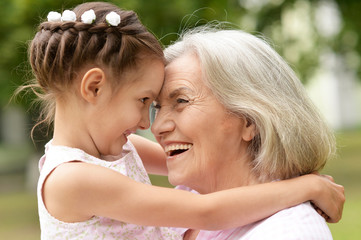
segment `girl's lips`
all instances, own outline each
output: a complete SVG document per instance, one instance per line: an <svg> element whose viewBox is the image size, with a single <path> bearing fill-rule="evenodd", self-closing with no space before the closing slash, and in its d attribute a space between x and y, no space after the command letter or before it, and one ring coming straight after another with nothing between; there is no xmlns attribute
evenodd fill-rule
<svg viewBox="0 0 361 240"><path fill-rule="evenodd" d="M136 132L134 131L128 130L124 132L124 134L126 137Z"/></svg>

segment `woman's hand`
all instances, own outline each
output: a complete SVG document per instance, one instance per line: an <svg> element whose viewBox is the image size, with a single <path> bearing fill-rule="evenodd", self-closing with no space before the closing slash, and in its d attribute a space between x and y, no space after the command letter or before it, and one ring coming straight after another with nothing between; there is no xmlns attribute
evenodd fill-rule
<svg viewBox="0 0 361 240"><path fill-rule="evenodd" d="M341 219L342 215L343 208L345 201L344 187L341 185L335 183L332 176L326 175L322 175L317 172L314 172L313 175L319 179L320 184L316 184L316 193L312 200L312 204L320 215L324 217L327 222L332 223L337 223Z"/></svg>

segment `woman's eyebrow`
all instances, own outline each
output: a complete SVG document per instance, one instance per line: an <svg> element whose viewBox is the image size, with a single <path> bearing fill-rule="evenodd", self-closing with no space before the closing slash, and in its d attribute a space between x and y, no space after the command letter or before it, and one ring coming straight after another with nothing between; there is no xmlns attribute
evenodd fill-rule
<svg viewBox="0 0 361 240"><path fill-rule="evenodd" d="M174 90L169 93L168 97L171 99L183 92L187 92L192 93L194 92L189 88L187 87L182 87L178 88Z"/></svg>
<svg viewBox="0 0 361 240"><path fill-rule="evenodd" d="M187 94L187 92L192 94L193 92L194 91L187 87L180 87L178 88L173 90L168 94L167 99L172 99L184 92L186 92ZM162 96L167 97L163 95L162 94L162 93L155 98L155 102L160 103L161 101Z"/></svg>

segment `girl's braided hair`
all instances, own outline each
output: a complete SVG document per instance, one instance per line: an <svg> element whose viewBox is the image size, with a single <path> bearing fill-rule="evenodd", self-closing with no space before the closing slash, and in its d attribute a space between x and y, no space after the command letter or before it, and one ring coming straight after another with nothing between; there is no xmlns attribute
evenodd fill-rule
<svg viewBox="0 0 361 240"><path fill-rule="evenodd" d="M36 78L36 82L30 86L35 92L40 98L44 104L44 108L42 114L41 122L52 123L55 110L55 100L54 96L66 90L72 83L78 72L85 66L103 67L110 71L113 76L118 76L125 71L135 67L140 59L145 56L153 57L163 60L163 53L161 45L153 35L142 25L135 12L123 10L112 4L103 2L90 2L79 5L73 9L77 18L75 22L50 22L46 21L40 24L38 31L30 44L29 51L29 58L33 73ZM118 26L110 26L106 23L105 16L112 11L120 15L121 21ZM97 19L91 24L82 23L80 19L82 14L86 11L92 9L94 10ZM119 82L113 82L115 86ZM117 80L119 77L113 79Z"/></svg>

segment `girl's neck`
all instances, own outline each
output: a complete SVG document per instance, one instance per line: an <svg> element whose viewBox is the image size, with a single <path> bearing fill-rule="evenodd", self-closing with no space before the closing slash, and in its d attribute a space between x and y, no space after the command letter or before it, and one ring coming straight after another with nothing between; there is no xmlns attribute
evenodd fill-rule
<svg viewBox="0 0 361 240"><path fill-rule="evenodd" d="M80 149L93 156L100 158L99 152L93 142L87 130L87 125L84 119L84 116L76 110L72 110L78 108L72 108L68 105L64 106L64 104L57 104L56 109L54 121L54 128L53 139L52 143L55 145L61 145Z"/></svg>

